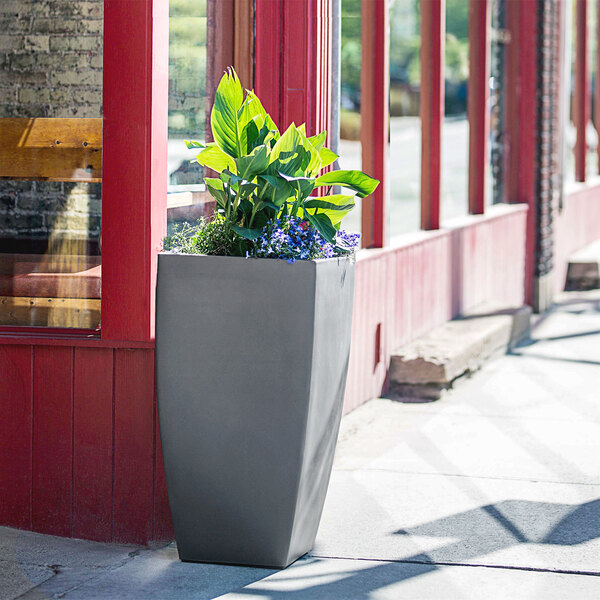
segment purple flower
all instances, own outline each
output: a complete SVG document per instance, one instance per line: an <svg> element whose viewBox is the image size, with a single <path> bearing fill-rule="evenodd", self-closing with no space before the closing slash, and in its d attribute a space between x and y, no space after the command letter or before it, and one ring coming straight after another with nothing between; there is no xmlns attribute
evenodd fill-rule
<svg viewBox="0 0 600 600"><path fill-rule="evenodd" d="M249 252L249 256L285 259L289 264L299 260L306 260L318 258L329 258L350 253L358 246L360 235L340 231L337 235L335 244L328 243L315 228L308 222L300 218L286 215L268 223L263 229L261 235L254 243L254 249Z"/></svg>

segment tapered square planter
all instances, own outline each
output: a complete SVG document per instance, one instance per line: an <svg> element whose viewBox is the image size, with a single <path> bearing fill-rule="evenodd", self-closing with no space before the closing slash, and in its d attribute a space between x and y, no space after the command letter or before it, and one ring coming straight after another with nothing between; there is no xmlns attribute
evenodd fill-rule
<svg viewBox="0 0 600 600"><path fill-rule="evenodd" d="M169 497L178 549L181 560L275 567L285 567L313 548L329 480L341 415L349 355L354 281L354 257L288 263L283 260L172 254L160 254L158 264L156 351L158 404L161 438Z"/></svg>

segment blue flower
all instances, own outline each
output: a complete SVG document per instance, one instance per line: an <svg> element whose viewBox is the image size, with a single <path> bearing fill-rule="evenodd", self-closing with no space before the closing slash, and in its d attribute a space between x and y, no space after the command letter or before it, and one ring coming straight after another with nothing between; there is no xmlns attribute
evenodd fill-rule
<svg viewBox="0 0 600 600"><path fill-rule="evenodd" d="M341 230L337 235L335 244L328 243L311 224L300 218L286 215L268 223L263 229L259 237L254 244L254 249L250 251L249 256L285 259L289 264L299 260L306 260L318 258L329 258L346 254L353 251L359 243L360 234L352 234Z"/></svg>

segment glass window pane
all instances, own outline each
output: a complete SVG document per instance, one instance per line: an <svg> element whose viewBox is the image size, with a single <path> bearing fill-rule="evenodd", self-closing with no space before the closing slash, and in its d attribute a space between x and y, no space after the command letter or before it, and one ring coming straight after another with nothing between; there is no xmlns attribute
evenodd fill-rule
<svg viewBox="0 0 600 600"><path fill-rule="evenodd" d="M421 125L419 114L420 92L420 2L413 0L396 0L390 4L390 159L389 173L390 179L389 230L391 236L419 229L420 225Z"/></svg>
<svg viewBox="0 0 600 600"><path fill-rule="evenodd" d="M445 77L445 115L442 128L442 183L441 216L442 221L468 213L468 165L469 127L467 116L468 52L468 3L464 0L446 0Z"/></svg>
<svg viewBox="0 0 600 600"><path fill-rule="evenodd" d="M0 152L0 273L0 325L82 328L97 328L100 322L101 174L103 0L72 0L68 2L14 2L3 12L4 22L11 24L2 31L3 44L0 65L0 128L3 148Z"/></svg>
<svg viewBox="0 0 600 600"><path fill-rule="evenodd" d="M169 56L169 100L168 177L168 226L171 233L175 224L185 221L193 221L201 216L212 213L213 204L205 191L203 183L203 167L192 161L199 150L188 150L184 142L189 139L205 142L207 122L206 78L207 66L207 28L209 4L215 0L179 0L170 0L169 7L170 11L169 26L170 33Z"/></svg>
<svg viewBox="0 0 600 600"><path fill-rule="evenodd" d="M361 0L342 0L341 53L340 127L339 158L339 169L361 169L362 163L362 146L360 140L361 127L360 108L361 62ZM344 218L343 228L350 232L361 233L361 199L357 199L355 208Z"/></svg>
<svg viewBox="0 0 600 600"><path fill-rule="evenodd" d="M575 147L577 135L576 129L574 121L576 112L574 103L575 97L575 72L576 50L576 41L577 37L576 26L575 1L568 5L566 12L565 35L565 60L569 73L567 87L569 110L568 118L566 119L564 160L565 162L563 174L564 181L566 184L575 182Z"/></svg>

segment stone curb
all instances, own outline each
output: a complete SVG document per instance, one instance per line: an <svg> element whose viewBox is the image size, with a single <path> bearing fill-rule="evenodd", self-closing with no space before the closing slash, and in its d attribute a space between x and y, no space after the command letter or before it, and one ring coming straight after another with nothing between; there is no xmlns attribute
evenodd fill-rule
<svg viewBox="0 0 600 600"><path fill-rule="evenodd" d="M487 361L506 352L528 336L530 329L531 308L527 305L522 307L474 313L448 322L422 337L407 344L393 352L390 365L390 391L392 396L419 401L438 399L444 390L451 388L457 380L476 371Z"/></svg>

